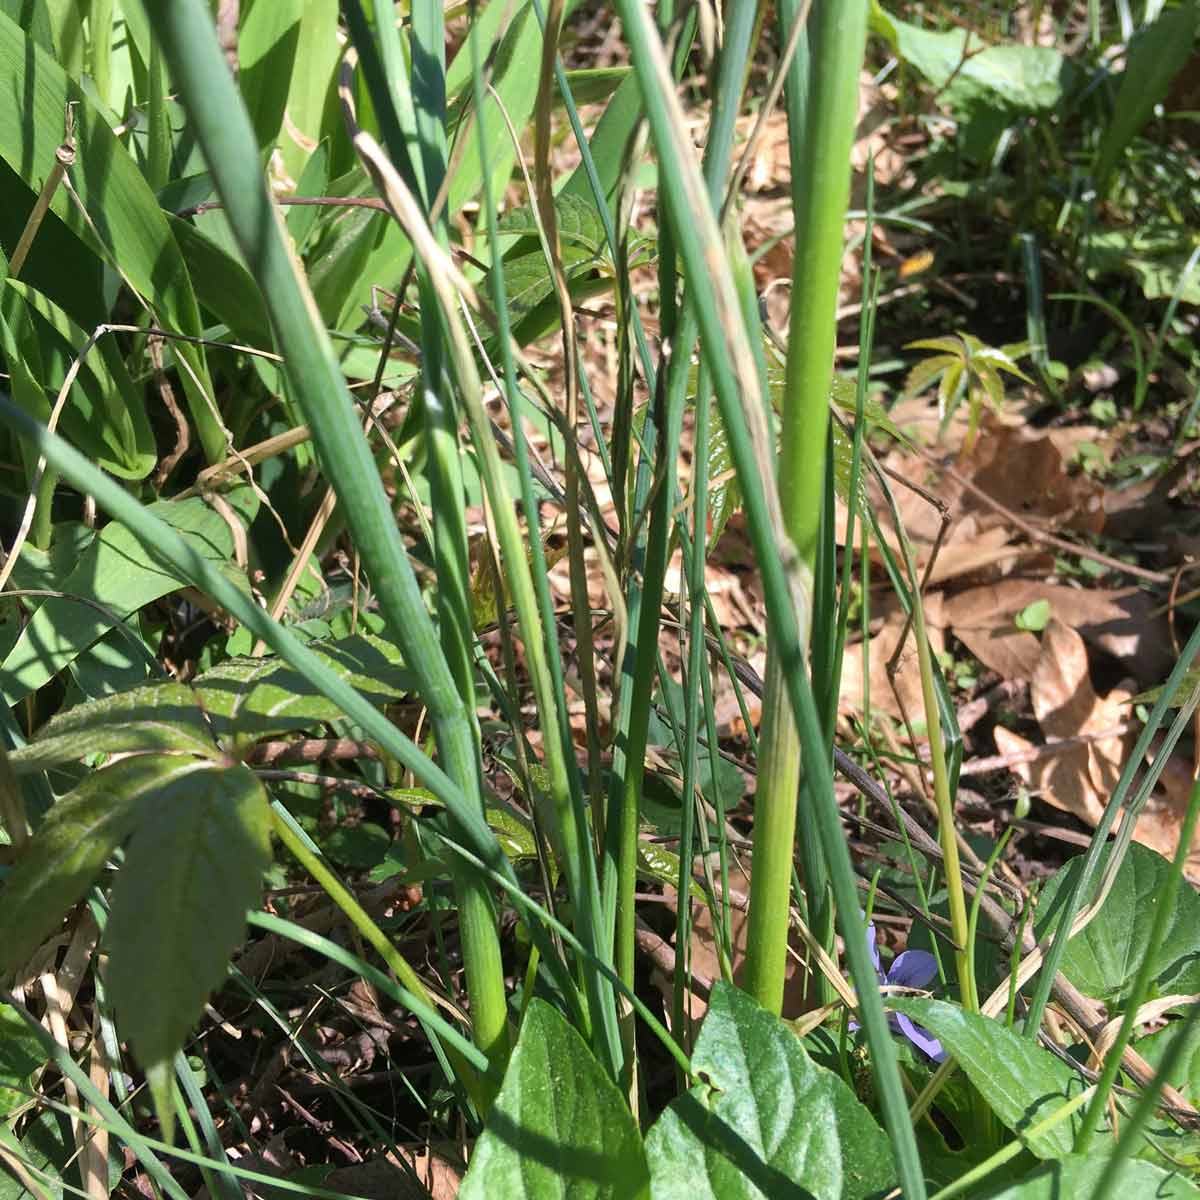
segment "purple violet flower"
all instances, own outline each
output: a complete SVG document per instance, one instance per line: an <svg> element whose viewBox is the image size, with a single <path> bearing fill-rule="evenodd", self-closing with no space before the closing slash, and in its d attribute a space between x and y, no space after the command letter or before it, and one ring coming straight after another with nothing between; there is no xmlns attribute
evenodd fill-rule
<svg viewBox="0 0 1200 1200"><path fill-rule="evenodd" d="M937 964L933 955L923 950L907 950L896 956L887 972L883 971L876 943L877 935L874 924L869 922L866 933L868 944L880 985L920 989L927 987L937 975ZM938 1040L904 1014L889 1012L888 1018L889 1025L935 1062L942 1063L948 1056Z"/></svg>

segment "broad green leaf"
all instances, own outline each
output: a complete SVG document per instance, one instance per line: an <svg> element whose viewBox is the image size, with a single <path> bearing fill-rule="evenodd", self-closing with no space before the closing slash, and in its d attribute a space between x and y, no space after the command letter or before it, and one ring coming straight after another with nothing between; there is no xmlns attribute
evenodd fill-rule
<svg viewBox="0 0 1200 1200"><path fill-rule="evenodd" d="M551 297L554 291L553 279L543 251L539 248L503 262L503 272L508 305L515 320L525 316L541 303ZM564 241L561 247L563 267L569 283L582 273L594 267L597 261L593 253L583 245Z"/></svg>
<svg viewBox="0 0 1200 1200"><path fill-rule="evenodd" d="M391 835L379 825L371 822L362 822L354 825L341 825L318 839L321 850L336 864L358 870L369 870L379 865L385 858L392 843Z"/></svg>
<svg viewBox="0 0 1200 1200"><path fill-rule="evenodd" d="M942 1001L912 998L888 998L886 1007L907 1015L938 1038L1001 1121L1039 1158L1058 1158L1071 1153L1076 1129L1082 1117L1080 1110L1036 1137L1026 1137L1026 1130L1044 1120L1081 1090L1083 1083L1068 1066L1004 1024Z"/></svg>
<svg viewBox="0 0 1200 1200"><path fill-rule="evenodd" d="M341 52L338 40L338 0L305 0L290 87L286 103L286 118L279 142L284 168L292 178L299 179L314 146L320 142L323 114Z"/></svg>
<svg viewBox="0 0 1200 1200"><path fill-rule="evenodd" d="M61 432L100 466L121 478L135 480L148 476L157 459L157 449L141 392L134 385L117 346L111 335L100 338L82 361L60 420ZM21 281L10 279L5 282L23 301L40 343L43 368L40 383L53 393L58 391L76 357L85 349L90 335L73 322L58 305Z"/></svg>
<svg viewBox="0 0 1200 1200"><path fill-rule="evenodd" d="M140 1064L148 1070L169 1064L203 1009L207 996L223 981L230 956L244 935L246 911L260 902L262 876L271 859L269 801L258 779L243 765L227 768L194 762L148 796L112 893L106 940L110 954L107 981L120 1033L129 1040Z"/></svg>
<svg viewBox="0 0 1200 1200"><path fill-rule="evenodd" d="M372 288L382 283L386 286L401 277L411 257L411 247L397 223L386 214L366 208L353 208L329 227L328 234L321 238L308 256L312 289L323 318L332 328L355 329L363 322L360 306L370 302ZM353 172L354 186L337 179L330 182L331 192L340 195L368 194L370 188L365 178ZM351 190L342 191L343 186L351 186Z"/></svg>
<svg viewBox="0 0 1200 1200"><path fill-rule="evenodd" d="M68 1115L40 1105L34 1117L23 1124L19 1140L11 1123L0 1122L0 1141L24 1166L41 1187L43 1196L59 1200L65 1195L76 1197L81 1192L78 1174L78 1150ZM29 1191L7 1172L0 1171L0 1200L34 1200ZM110 1195L117 1190L124 1164L119 1142L114 1138L110 1146L107 1178Z"/></svg>
<svg viewBox="0 0 1200 1200"><path fill-rule="evenodd" d="M955 109L998 108L1014 113L1030 113L1054 110L1063 100L1072 66L1060 51L1046 47L1015 45L987 46L982 40L964 30L937 32L904 22L877 9L872 17L872 28L889 42L893 50L922 74L948 105Z"/></svg>
<svg viewBox="0 0 1200 1200"><path fill-rule="evenodd" d="M1094 277L1117 271L1133 274L1147 299L1169 299L1178 291L1182 302L1195 305L1200 304L1200 271L1194 270L1184 279L1184 273L1196 244L1195 231L1186 224L1160 219L1096 233L1089 238L1088 274Z"/></svg>
<svg viewBox="0 0 1200 1200"><path fill-rule="evenodd" d="M1177 1058L1174 1072L1165 1082L1179 1090L1193 1105L1200 1097L1200 1026L1193 1026ZM1168 1047L1180 1034L1179 1024L1169 1024L1164 1028L1136 1041L1133 1048L1154 1068L1158 1068Z"/></svg>
<svg viewBox="0 0 1200 1200"><path fill-rule="evenodd" d="M1109 1161L1108 1156L1096 1154L1068 1156L1058 1161L1045 1163L1020 1182L992 1191L979 1194L986 1200L1073 1200L1093 1196ZM1146 1197L1155 1200L1198 1200L1200 1190L1179 1171L1168 1172L1150 1163L1134 1159L1121 1163L1111 1195L1130 1199Z"/></svg>
<svg viewBox="0 0 1200 1200"><path fill-rule="evenodd" d="M241 261L186 221L170 216L169 223L191 275L199 303L222 321L238 340L260 349L274 350L274 343L261 291Z"/></svg>
<svg viewBox="0 0 1200 1200"><path fill-rule="evenodd" d="M629 66L614 66L616 67L590 68L570 70L565 72L568 87L572 97L577 106L599 103L608 99L632 72ZM564 103L556 76L555 83L555 103Z"/></svg>
<svg viewBox="0 0 1200 1200"><path fill-rule="evenodd" d="M1045 629L1051 614L1051 606L1049 601L1044 598L1031 603L1017 613L1014 619L1014 623L1017 629L1030 632L1040 632Z"/></svg>
<svg viewBox="0 0 1200 1200"><path fill-rule="evenodd" d="M168 566L158 565L153 548L143 546L126 527L112 522L89 547L61 587L66 594L102 604L120 620L187 583ZM59 673L113 624L99 611L75 600L52 598L43 603L0 668L0 694L6 704L13 705ZM174 526L200 558L225 565L233 553L233 534L224 517L198 497L178 502L160 501L147 509ZM257 509L257 497L245 486L224 495L224 504L248 527Z"/></svg>
<svg viewBox="0 0 1200 1200"><path fill-rule="evenodd" d="M275 658L234 658L197 678L192 684L216 736L226 745L241 745L340 717L340 710L293 668ZM403 664L398 646L372 635L356 635L332 643L311 643L309 648L321 657L328 668L374 703L383 704L412 690L415 678Z"/></svg>
<svg viewBox="0 0 1200 1200"><path fill-rule="evenodd" d="M654 1200L785 1200L873 1197L885 1194L897 1179L888 1137L837 1074L815 1064L793 1032L744 993L722 982L716 985L691 1060L709 1082L674 1100L650 1130L646 1144Z"/></svg>
<svg viewBox="0 0 1200 1200"><path fill-rule="evenodd" d="M615 204L617 190L624 173L624 159L626 147L643 115L643 110L638 79L631 73L618 87L597 123L588 143L594 162L603 194L611 210ZM595 200L584 164L581 162L560 190L559 196L572 194Z"/></svg>
<svg viewBox="0 0 1200 1200"><path fill-rule="evenodd" d="M55 524L52 544L46 551L26 543L11 576L11 586L15 588L60 590L61 586L96 535L96 531L80 523L62 521Z"/></svg>
<svg viewBox="0 0 1200 1200"><path fill-rule="evenodd" d="M207 726L196 693L189 686L172 681L161 681L79 705L49 721L29 744L10 753L10 760L17 775L38 771L100 753L135 752L176 753L215 758L219 753Z"/></svg>
<svg viewBox="0 0 1200 1200"><path fill-rule="evenodd" d="M24 965L36 948L57 928L65 912L85 894L111 853L133 830L145 794L167 781L194 770L190 759L143 755L121 760L90 775L52 807L21 858L0 886L0 975Z"/></svg>
<svg viewBox="0 0 1200 1200"><path fill-rule="evenodd" d="M0 11L22 26L40 48L50 54L54 54L53 31L45 0L1 0Z"/></svg>
<svg viewBox="0 0 1200 1200"><path fill-rule="evenodd" d="M1104 127L1092 173L1098 188L1102 186L1122 153L1151 115L1155 106L1164 99L1175 76L1195 51L1194 42L1200 19L1200 5L1194 0L1185 0L1179 6L1162 10L1156 20L1138 33L1129 46L1125 68L1113 107L1112 117Z"/></svg>
<svg viewBox="0 0 1200 1200"><path fill-rule="evenodd" d="M9 1005L0 1003L0 1120L28 1101L32 1073L44 1065L46 1060L40 1044L30 1031L24 1019Z"/></svg>
<svg viewBox="0 0 1200 1200"><path fill-rule="evenodd" d="M1200 1133L1193 1129L1183 1126L1161 1113L1156 1113L1151 1119L1147 1132L1151 1135L1138 1151L1138 1156L1167 1168L1181 1165L1200 1173ZM1200 1029L1193 1026L1176 1059L1174 1070L1166 1081L1194 1104L1200 1096ZM1155 1069L1160 1068L1168 1047L1185 1032L1180 1022L1175 1021L1154 1033L1135 1041L1132 1047Z"/></svg>
<svg viewBox="0 0 1200 1200"><path fill-rule="evenodd" d="M40 357L35 335L23 299L13 290L5 288L0 291L0 347L8 377L9 392L12 398L29 415L44 424L48 419L53 408L44 385L40 362L27 360ZM21 440L18 447L23 461L26 485L32 487L37 470L38 457L32 446Z"/></svg>
<svg viewBox="0 0 1200 1200"><path fill-rule="evenodd" d="M1128 849L1100 913L1069 942L1060 969L1081 991L1119 1009L1124 1004L1145 953L1159 898L1171 863L1147 847L1134 842ZM1181 886L1163 941L1155 955L1152 967L1152 994L1142 999L1173 993L1194 993L1200 991L1200 897L1191 886ZM1072 860L1049 880L1039 898L1036 927L1039 941L1056 927L1060 896L1081 867L1081 859ZM1100 861L1107 862L1108 849Z"/></svg>
<svg viewBox="0 0 1200 1200"><path fill-rule="evenodd" d="M649 1180L645 1155L637 1126L620 1092L592 1056L582 1038L555 1009L536 997L530 1003L502 1084L459 1192L459 1200L609 1200L637 1200L648 1195Z"/></svg>
<svg viewBox="0 0 1200 1200"><path fill-rule="evenodd" d="M33 192L39 191L64 135L64 116L69 101L73 106L77 146L71 180L87 217L61 187L56 191L51 209L83 245L96 247L97 239L128 281L151 304L161 325L197 337L203 332L187 272L158 203L136 163L88 99L52 58L30 41L18 25L0 13L0 70L12 95L25 97L25 102L0 108L0 156ZM177 348L197 375L198 387L185 370L181 375L193 416L208 458L215 460L224 454L225 440L204 393L213 394L201 347ZM97 321L97 313L81 317L73 306L73 281L68 274L55 291L43 287L34 276L25 276L84 326Z"/></svg>
<svg viewBox="0 0 1200 1200"><path fill-rule="evenodd" d="M282 125L300 35L303 0L243 0L239 11L240 19L237 44L239 65L238 84L260 148L272 148Z"/></svg>

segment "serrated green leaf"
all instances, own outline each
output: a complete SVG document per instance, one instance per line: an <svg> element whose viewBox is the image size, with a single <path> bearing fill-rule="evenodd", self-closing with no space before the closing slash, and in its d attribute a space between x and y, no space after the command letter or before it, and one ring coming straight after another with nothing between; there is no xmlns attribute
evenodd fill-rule
<svg viewBox="0 0 1200 1200"><path fill-rule="evenodd" d="M826 1200L874 1197L886 1193L897 1179L888 1137L838 1075L814 1063L792 1031L739 990L722 982L716 985L691 1060L713 1086L699 1087L672 1102L651 1129L646 1142L654 1200L768 1200L805 1196Z"/></svg>
<svg viewBox="0 0 1200 1200"><path fill-rule="evenodd" d="M868 431L878 430L906 446L912 445L899 428L891 419L887 411L878 400L866 395L863 406L863 419ZM857 386L855 380L836 378L831 389L831 402L846 415L855 416L857 412Z"/></svg>
<svg viewBox="0 0 1200 1200"><path fill-rule="evenodd" d="M1089 1154L1068 1156L1058 1161L1045 1163L1019 1182L984 1194L984 1200L1071 1200L1095 1195L1101 1177L1110 1163L1107 1155ZM1152 1197L1156 1200L1197 1200L1200 1196L1200 1189L1177 1171L1166 1171L1148 1162L1133 1159L1124 1161L1117 1169L1111 1195L1130 1197Z"/></svg>
<svg viewBox="0 0 1200 1200"><path fill-rule="evenodd" d="M518 1041L484 1131L476 1144L469 1168L459 1192L459 1200L488 1200L502 1196L507 1200L640 1200L647 1195L648 1177L645 1155L638 1129L620 1092L592 1056L582 1038L553 1007L535 997L526 1011Z"/></svg>
<svg viewBox="0 0 1200 1200"><path fill-rule="evenodd" d="M957 356L938 355L918 362L912 367L905 380L904 395L915 395L920 393L944 372L947 368L956 364L960 361Z"/></svg>
<svg viewBox="0 0 1200 1200"><path fill-rule="evenodd" d="M24 965L36 948L57 928L65 912L85 894L115 848L132 832L145 794L177 776L194 770L189 759L147 755L124 759L85 777L76 788L54 804L19 861L0 886L0 975Z"/></svg>
<svg viewBox="0 0 1200 1200"><path fill-rule="evenodd" d="M1060 969L1079 988L1102 1002L1120 1008L1125 1002L1145 952L1158 901L1171 864L1164 857L1135 842L1128 849L1101 910L1088 926L1069 941ZM1151 979L1155 995L1200 992L1200 897L1191 886L1182 885L1163 940L1155 954ZM1036 926L1039 942L1056 926L1060 894L1081 868L1081 860L1075 859L1059 870L1045 885L1038 903ZM1107 862L1107 848L1101 862Z"/></svg>
<svg viewBox="0 0 1200 1200"><path fill-rule="evenodd" d="M946 1002L905 997L887 999L888 1008L907 1015L938 1038L1001 1121L1039 1158L1059 1158L1071 1152L1082 1113L1078 1111L1035 1137L1026 1137L1027 1130L1045 1119L1080 1091L1084 1084L1067 1065L1040 1048L1036 1043L998 1022Z"/></svg>
<svg viewBox="0 0 1200 1200"><path fill-rule="evenodd" d="M485 810L485 819L492 830L505 854L514 862L537 858L537 848L532 825L526 820L510 809L499 804L488 804Z"/></svg>
<svg viewBox="0 0 1200 1200"><path fill-rule="evenodd" d="M217 737L224 745L245 744L340 717L340 710L294 669L275 658L239 658L230 660L196 678L193 687ZM403 664L398 646L374 635L357 635L334 642L310 644L309 648L321 657L328 668L374 703L383 704L414 689L414 677Z"/></svg>
<svg viewBox="0 0 1200 1200"><path fill-rule="evenodd" d="M1011 375L1033 386L1034 381L1021 369L1005 349L990 347L984 347L977 356L990 366L993 370ZM1028 343L1022 343L1022 353L1029 353Z"/></svg>
<svg viewBox="0 0 1200 1200"><path fill-rule="evenodd" d="M709 418L708 477L709 481L708 498L709 525L708 544L710 549L716 544L732 515L740 509L743 501L742 491L735 472L727 431L717 406L713 403Z"/></svg>
<svg viewBox="0 0 1200 1200"><path fill-rule="evenodd" d="M945 352L956 358L961 357L962 351L962 342L959 336L949 335L940 337L927 339L918 339L905 344L905 349L920 349L937 350Z"/></svg>
<svg viewBox="0 0 1200 1200"><path fill-rule="evenodd" d="M171 568L159 564L152 547L144 547L126 527L115 522L105 527L61 586L68 595L98 602L120 620L188 582ZM113 626L98 610L76 600L52 598L45 601L32 617L22 636L0 667L0 690L5 704L13 705L51 679ZM161 501L147 507L149 511L171 523L200 557L224 565L233 553L233 534L223 516L199 498L180 501ZM257 510L257 496L245 486L224 495L225 505L248 526Z"/></svg>
<svg viewBox="0 0 1200 1200"><path fill-rule="evenodd" d="M540 248L505 261L503 267L507 301L515 320L530 313L540 304L554 294L554 282L544 255ZM564 243L561 248L563 268L569 283L592 267L595 261L592 253L582 246Z"/></svg>
<svg viewBox="0 0 1200 1200"><path fill-rule="evenodd" d="M844 502L849 503L851 480L853 469L853 443L846 431L839 423L833 422L831 426L833 457L834 485L837 496ZM866 471L860 466L858 486L858 511L862 514L869 506L870 502L866 484Z"/></svg>
<svg viewBox="0 0 1200 1200"><path fill-rule="evenodd" d="M171 1063L211 992L223 981L230 955L244 935L246 912L260 900L263 873L270 862L270 815L267 795L254 774L242 765L226 768L195 763L149 795L112 892L106 939L110 954L107 981L119 1031L129 1042L143 1069Z"/></svg>
<svg viewBox="0 0 1200 1200"><path fill-rule="evenodd" d="M196 694L189 686L172 681L160 681L78 705L48 722L29 744L9 753L11 764L18 775L39 771L99 753L136 752L178 753L215 758L220 754L208 730Z"/></svg>
<svg viewBox="0 0 1200 1200"><path fill-rule="evenodd" d="M960 359L947 365L939 383L938 392L939 404L948 417L956 405L956 395L964 373L965 365Z"/></svg>
<svg viewBox="0 0 1200 1200"><path fill-rule="evenodd" d="M679 856L665 848L662 844L638 839L637 871L640 878L673 888L677 886L679 878ZM694 879L689 884L689 892L693 899L702 903L706 900L705 892Z"/></svg>
<svg viewBox="0 0 1200 1200"><path fill-rule="evenodd" d="M586 198L572 194L555 196L554 205L559 238L564 248L569 244L587 252L589 257L598 255L605 245L604 231L597 210ZM498 221L498 230L503 235L538 236L538 225L531 205L507 211Z"/></svg>

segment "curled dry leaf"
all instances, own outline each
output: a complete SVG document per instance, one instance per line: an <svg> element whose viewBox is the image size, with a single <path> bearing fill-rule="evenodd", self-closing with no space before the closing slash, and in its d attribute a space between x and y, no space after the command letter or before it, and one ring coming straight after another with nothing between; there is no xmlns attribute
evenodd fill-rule
<svg viewBox="0 0 1200 1200"><path fill-rule="evenodd" d="M1031 701L1040 726L1048 740L1105 733L1130 719L1133 690L1123 685L1103 697L1096 695L1089 678L1086 646L1080 634L1056 618L1046 626L1031 683ZM1120 776L1128 741L1128 735L1102 738L1034 762L1016 764L1013 769L1043 800L1082 819L1087 825L1097 825ZM1184 807L1177 789L1171 789L1164 798L1150 803L1138 819L1134 839L1167 856L1174 851ZM1000 753L1015 755L1034 748L1032 742L998 725L994 734ZM1193 871L1198 857L1193 849L1188 868Z"/></svg>

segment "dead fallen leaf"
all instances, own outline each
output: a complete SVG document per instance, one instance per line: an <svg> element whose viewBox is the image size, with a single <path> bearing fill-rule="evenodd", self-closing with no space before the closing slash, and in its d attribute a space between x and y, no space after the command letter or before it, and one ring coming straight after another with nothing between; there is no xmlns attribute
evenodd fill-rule
<svg viewBox="0 0 1200 1200"><path fill-rule="evenodd" d="M361 1197L365 1200L452 1200L458 1193L463 1173L452 1163L457 1154L455 1147L447 1146L439 1150L421 1146L413 1148L399 1147L405 1163L392 1153L364 1162L335 1169L322 1179L323 1185L342 1193Z"/></svg>
<svg viewBox="0 0 1200 1200"><path fill-rule="evenodd" d="M1048 435L1031 438L1024 430L1008 426L999 428L988 426L969 458L959 464L959 471L970 473L973 482L994 500L1016 514L1034 520L1044 526L1096 533L1104 527L1104 488L1096 480L1082 473L1069 474L1063 453ZM987 510L986 501L969 494L963 498L964 508ZM1004 522L1003 514L994 514L994 521Z"/></svg>
<svg viewBox="0 0 1200 1200"><path fill-rule="evenodd" d="M1087 650L1081 635L1055 617L1046 626L1030 687L1031 703L1046 739L1061 739L1101 733L1122 723L1128 716L1132 690L1120 686L1102 698L1096 694L1089 677ZM1124 758L1126 739L1111 737L1068 748L1046 759L1018 764L1013 769L1042 799L1094 826L1100 821L1107 800L1117 783ZM1002 727L996 727L995 736L1000 753L1016 755L1034 748L1032 742Z"/></svg>
<svg viewBox="0 0 1200 1200"><path fill-rule="evenodd" d="M1036 636L1016 629L1016 616L1031 604L1044 600L1051 604L1051 615L1076 629L1085 640L1121 660L1142 687L1159 681L1170 665L1169 640L1165 617L1150 618L1154 597L1140 589L1081 589L1058 583L1022 578L1009 578L967 589L947 598L943 610L948 629L984 664L1007 678L1031 679L1040 653Z"/></svg>
<svg viewBox="0 0 1200 1200"><path fill-rule="evenodd" d="M905 615L896 606L885 618L881 629L872 637L867 647L869 666L870 697L872 706L900 719L905 711L912 721L923 716L923 701L916 645L910 630L901 656L893 690L887 671L887 665L895 651L905 627ZM842 712L862 712L864 643L846 646L841 680L840 703ZM945 647L942 593L936 592L925 596L925 610L931 646L935 655L942 653Z"/></svg>

